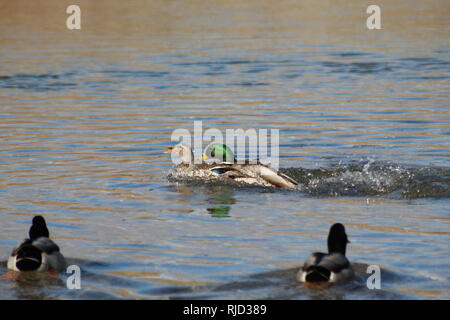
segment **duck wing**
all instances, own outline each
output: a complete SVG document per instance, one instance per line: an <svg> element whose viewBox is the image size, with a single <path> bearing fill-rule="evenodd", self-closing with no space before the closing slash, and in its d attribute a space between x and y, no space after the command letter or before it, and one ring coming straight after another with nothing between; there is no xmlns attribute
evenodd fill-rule
<svg viewBox="0 0 450 320"><path fill-rule="evenodd" d="M214 172L216 174L233 179L238 178L244 178L249 176L244 173L244 172L237 167L233 165L229 164L222 164L222 165L211 168L210 171Z"/></svg>
<svg viewBox="0 0 450 320"><path fill-rule="evenodd" d="M45 252L47 254L51 254L55 252L59 252L59 247L50 239L46 237L39 237L32 242L33 247L34 246L43 252Z"/></svg>
<svg viewBox="0 0 450 320"><path fill-rule="evenodd" d="M311 254L311 256L307 259L305 261L303 268L306 271L314 267L321 267L330 271L331 272L339 272L343 269L348 268L350 264L347 258L343 255L339 253L326 254L320 252L316 252Z"/></svg>
<svg viewBox="0 0 450 320"><path fill-rule="evenodd" d="M350 264L347 258L343 255L339 253L325 254L326 253L315 252L307 259L305 261L300 277L302 281L307 282L325 282L329 281L333 282L336 281L336 274L337 274L350 268ZM351 274L345 275L347 276Z"/></svg>
<svg viewBox="0 0 450 320"><path fill-rule="evenodd" d="M273 185L278 187L282 187L295 188L295 187L299 183L290 177L280 172L273 170L273 169L263 165L259 165L260 167L260 176L265 180Z"/></svg>
<svg viewBox="0 0 450 320"><path fill-rule="evenodd" d="M342 271L344 269L349 268L350 264L348 259L343 255L340 253L333 253L323 256L323 257L319 262L317 265L326 269L330 271L331 272L338 273Z"/></svg>
<svg viewBox="0 0 450 320"><path fill-rule="evenodd" d="M266 181L267 181L276 185L280 184L285 187L287 186L290 187L293 187L299 184L298 183L297 181L291 177L277 170L275 170L266 164L261 163L260 159L258 157L256 160L256 165L261 168L261 176L263 175L263 171L266 177ZM244 165L255 165L252 161L251 163L247 158L246 161ZM293 184L289 186L288 185L290 184ZM280 178L282 179L284 180L280 180ZM277 176L277 178L274 177Z"/></svg>
<svg viewBox="0 0 450 320"><path fill-rule="evenodd" d="M261 164L243 164L245 165L237 164L223 163L213 167L210 170L216 174L233 179L243 179L248 178L265 181L269 185L280 187L284 187L293 188L298 184L295 180L291 178L286 175L276 171L269 167Z"/></svg>

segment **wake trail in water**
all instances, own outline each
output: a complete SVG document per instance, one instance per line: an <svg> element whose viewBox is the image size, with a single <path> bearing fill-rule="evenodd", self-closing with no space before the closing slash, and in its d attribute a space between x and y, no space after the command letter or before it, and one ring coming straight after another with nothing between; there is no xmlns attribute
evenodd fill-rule
<svg viewBox="0 0 450 320"><path fill-rule="evenodd" d="M409 168L398 165L378 163L370 161L365 163L359 164L340 165L330 168L311 169L295 168L290 168L280 169L280 171L296 179L299 183L299 190L305 193L316 196L386 196L394 198L410 199L427 198L431 197L440 198L450 197L450 168L428 167Z"/></svg>

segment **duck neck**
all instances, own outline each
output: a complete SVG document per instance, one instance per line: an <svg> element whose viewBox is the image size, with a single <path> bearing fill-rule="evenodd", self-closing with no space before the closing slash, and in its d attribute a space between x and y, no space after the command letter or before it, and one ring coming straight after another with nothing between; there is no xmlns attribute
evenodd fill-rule
<svg viewBox="0 0 450 320"><path fill-rule="evenodd" d="M49 237L49 232L46 226L47 225L43 225L39 224L37 225L33 224L30 228L29 233L29 238L32 240L34 240L40 237Z"/></svg>
<svg viewBox="0 0 450 320"><path fill-rule="evenodd" d="M338 240L331 237L329 237L328 240L328 250L329 254L334 253L340 253L344 255L345 257L346 252L347 240L343 241L338 241L342 239L340 239Z"/></svg>

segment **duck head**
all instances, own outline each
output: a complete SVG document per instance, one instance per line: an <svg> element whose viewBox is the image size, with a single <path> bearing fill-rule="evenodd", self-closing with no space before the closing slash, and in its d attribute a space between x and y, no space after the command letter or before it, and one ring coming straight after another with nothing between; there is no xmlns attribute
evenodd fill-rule
<svg viewBox="0 0 450 320"><path fill-rule="evenodd" d="M46 225L45 219L41 216L35 216L32 221L32 226L30 227L29 234L29 239L34 240L40 237L49 237L49 231Z"/></svg>
<svg viewBox="0 0 450 320"><path fill-rule="evenodd" d="M233 163L235 162L235 158L233 153L229 147L224 144L213 143L208 146L203 154L201 159L203 160L207 160L211 159L216 161L220 163L224 162Z"/></svg>
<svg viewBox="0 0 450 320"><path fill-rule="evenodd" d="M345 226L340 223L335 223L335 224L331 226L328 237L328 250L330 254L333 253L340 253L344 255L345 255L346 251L347 243L351 243L350 242L345 231Z"/></svg>
<svg viewBox="0 0 450 320"><path fill-rule="evenodd" d="M174 153L181 159L181 163L186 164L193 165L194 159L193 153L191 148L189 146L182 144L178 144L173 147L166 148L165 151Z"/></svg>

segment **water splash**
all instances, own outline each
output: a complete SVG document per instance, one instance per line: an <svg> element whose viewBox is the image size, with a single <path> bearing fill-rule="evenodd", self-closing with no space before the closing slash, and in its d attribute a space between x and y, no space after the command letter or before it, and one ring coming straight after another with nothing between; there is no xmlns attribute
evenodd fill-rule
<svg viewBox="0 0 450 320"><path fill-rule="evenodd" d="M393 164L376 163L372 158L364 163L344 165L340 164L336 167L330 168L323 168L310 170L299 168L289 168L280 170L284 173L289 175L300 182L300 191L317 196L386 196L394 198L413 199L431 197L450 197L450 169L446 168L431 167L409 168Z"/></svg>
<svg viewBox="0 0 450 320"><path fill-rule="evenodd" d="M283 168L279 170L299 182L297 190L303 193L314 196L384 196L396 199L441 198L450 197L450 169L441 167L424 167L410 168L388 163L379 163L372 159L347 164L339 163L329 168L307 169L299 167ZM222 180L209 180L205 178L198 178L172 172L168 175L169 181L175 182L200 184L223 184L241 188L245 187L263 188L259 186L254 186L243 183L238 183ZM269 187L262 187L268 189L278 189Z"/></svg>

